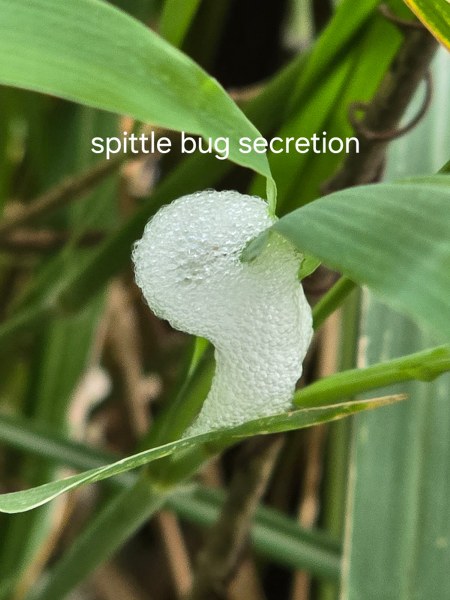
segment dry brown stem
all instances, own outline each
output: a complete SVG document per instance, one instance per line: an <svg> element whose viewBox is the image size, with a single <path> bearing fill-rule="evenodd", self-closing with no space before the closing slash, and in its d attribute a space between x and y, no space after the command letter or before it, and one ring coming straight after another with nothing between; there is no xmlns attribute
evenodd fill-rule
<svg viewBox="0 0 450 600"><path fill-rule="evenodd" d="M199 556L192 589L188 600L220 600L225 598L227 587L236 570L245 548L253 516L267 485L283 439L279 435L270 437L256 438L249 441L244 447L239 458L239 465L234 472L227 497L218 520L209 532L206 543Z"/></svg>
<svg viewBox="0 0 450 600"><path fill-rule="evenodd" d="M399 123L419 85L427 76L429 66L437 48L437 41L422 27L406 30L404 41L371 102L364 106L364 116L357 126L359 133L359 153L353 152L348 154L341 168L323 187L325 194L352 186L369 183L379 179L384 160L387 143L397 135Z"/></svg>

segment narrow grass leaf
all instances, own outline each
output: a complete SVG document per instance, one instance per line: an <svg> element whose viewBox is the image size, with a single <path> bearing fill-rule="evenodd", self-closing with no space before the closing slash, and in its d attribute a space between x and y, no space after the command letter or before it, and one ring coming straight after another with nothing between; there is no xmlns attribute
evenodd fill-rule
<svg viewBox="0 0 450 600"><path fill-rule="evenodd" d="M228 430L218 430L213 432L179 440L128 457L106 466L90 470L83 473L26 490L0 495L0 512L13 513L23 512L45 504L63 493L87 483L93 483L144 465L168 455L215 442L222 443L226 440L230 442L239 440L249 436L286 431L302 428L338 419L366 410L390 404L404 398L403 396L393 396L358 402L344 402L316 408L299 409L288 413L260 419L245 424Z"/></svg>
<svg viewBox="0 0 450 600"><path fill-rule="evenodd" d="M166 0L162 13L160 23L160 33L165 39L176 47L181 46L191 23L200 5L201 0L184 0L181 2L178 0Z"/></svg>
<svg viewBox="0 0 450 600"><path fill-rule="evenodd" d="M379 388L392 384L412 380L429 382L450 370L450 345L445 345L405 356L389 361L382 362L363 368L346 370L329 377L323 378L300 390L295 394L294 401L295 406L318 406L321 402L328 403L332 400L353 397L360 393Z"/></svg>
<svg viewBox="0 0 450 600"><path fill-rule="evenodd" d="M436 39L442 43L446 48L450 50L450 5L447 0L405 0L406 3L415 14Z"/></svg>

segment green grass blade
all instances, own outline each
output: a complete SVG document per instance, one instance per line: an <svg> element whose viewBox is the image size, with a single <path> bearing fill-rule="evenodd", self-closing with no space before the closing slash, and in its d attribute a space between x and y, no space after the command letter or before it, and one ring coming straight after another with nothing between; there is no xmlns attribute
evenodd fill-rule
<svg viewBox="0 0 450 600"><path fill-rule="evenodd" d="M313 309L313 326L316 331L319 328L327 318L331 314L340 306L351 292L356 288L356 284L347 278L342 276L336 283L315 305Z"/></svg>
<svg viewBox="0 0 450 600"><path fill-rule="evenodd" d="M0 442L28 453L48 459L55 463L70 466L77 469L86 470L100 467L117 459L119 457L86 446L78 442L71 441L44 425L31 420L15 416L4 415L0 413Z"/></svg>
<svg viewBox="0 0 450 600"><path fill-rule="evenodd" d="M12 513L21 512L43 505L63 493L76 488L83 484L99 481L147 464L160 458L192 449L201 448L214 443L222 444L226 441L230 443L252 435L280 432L307 427L317 424L339 419L358 412L390 404L404 398L396 396L387 398L378 398L371 400L359 402L343 402L315 408L300 409L287 413L252 421L241 426L230 429L217 431L175 441L131 456L106 466L95 469L57 481L23 491L0 495L0 512ZM205 447L205 459L210 455Z"/></svg>
<svg viewBox="0 0 450 600"><path fill-rule="evenodd" d="M405 2L427 28L446 48L450 50L450 4L444 0L405 0Z"/></svg>
<svg viewBox="0 0 450 600"><path fill-rule="evenodd" d="M303 137L310 138L315 134L321 137L324 131L328 140L334 137L344 138L355 135L347 119L348 106L354 101L365 102L370 101L401 42L401 36L388 22L373 13L364 25L364 33L353 40L352 47L343 55L337 54L333 71L300 105L292 117L284 123L277 135L284 139L290 137L298 138ZM278 205L282 215L316 198L320 193L320 186L336 169L343 158L343 154L322 153L320 141L318 147L319 153L308 152L303 154L292 152L269 156L272 172L278 184ZM256 178L258 183L253 190L260 193L264 191L262 179ZM352 2L353 7L347 6L348 12L356 8ZM333 28L337 27L339 21L333 22ZM335 38L340 36L335 29Z"/></svg>
<svg viewBox="0 0 450 600"><path fill-rule="evenodd" d="M339 5L332 19L316 43L309 61L297 82L290 100L291 107L295 105L304 98L310 85L317 83L317 76L327 70L336 61L336 57L342 52L346 51L349 42L354 42L354 38L366 24L378 4L378 0L362 0L356 4L350 0L343 0Z"/></svg>
<svg viewBox="0 0 450 600"><path fill-rule="evenodd" d="M63 3L58 0L0 0L0 53L9 58L0 63L0 83L52 94L94 107L132 116L139 120L172 129L214 138L225 136L230 139L230 159L238 164L251 168L271 181L270 169L265 155L253 153L245 155L239 152L238 141L241 136L257 137L259 133L217 82L207 74L189 58L135 19L101 0L73 0L69 3Z"/></svg>
<svg viewBox="0 0 450 600"><path fill-rule="evenodd" d="M383 362L361 369L354 369L341 372L313 383L295 394L294 401L295 406L317 406L322 402L328 403L331 399L348 398L369 390L400 382L413 380L430 382L450 370L450 345L445 345L402 357L394 360Z"/></svg>
<svg viewBox="0 0 450 600"><path fill-rule="evenodd" d="M299 250L312 254L329 266L338 270L355 282L367 285L385 301L427 326L446 339L450 338L450 323L448 317L450 285L450 185L431 184L428 179L425 183L383 184L357 187L335 193L320 199L285 216L275 223L271 228L290 240ZM249 254L253 250L249 244Z"/></svg>
<svg viewBox="0 0 450 600"><path fill-rule="evenodd" d="M201 0L184 0L180 3L179 0L166 0L161 17L160 24L160 33L165 39L176 47L180 47L182 44L191 23L201 3Z"/></svg>

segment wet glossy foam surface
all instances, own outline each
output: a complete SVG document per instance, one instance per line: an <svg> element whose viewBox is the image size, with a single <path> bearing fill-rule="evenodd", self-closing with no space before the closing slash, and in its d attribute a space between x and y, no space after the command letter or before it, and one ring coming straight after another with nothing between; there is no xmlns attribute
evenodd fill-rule
<svg viewBox="0 0 450 600"><path fill-rule="evenodd" d="M267 246L253 263L241 263L240 255L248 241L272 224L265 202L259 198L242 195L235 191L217 192L209 190L183 197L162 208L146 226L142 239L136 243L133 254L137 281L150 307L156 315L169 321L174 328L207 338L215 346L216 370L211 389L198 418L188 431L192 434L234 425L289 409L295 385L301 374L301 365L312 336L311 311L297 277L300 257L288 242L276 234L271 235Z"/></svg>

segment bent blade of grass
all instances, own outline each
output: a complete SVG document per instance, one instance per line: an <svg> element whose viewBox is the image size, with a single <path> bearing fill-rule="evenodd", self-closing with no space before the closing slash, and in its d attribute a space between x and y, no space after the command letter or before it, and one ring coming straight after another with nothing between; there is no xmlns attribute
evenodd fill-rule
<svg viewBox="0 0 450 600"><path fill-rule="evenodd" d="M192 60L131 16L100 0L72 0L69 4L56 0L0 0L0 53L9 58L0 63L0 83L51 94L90 106L133 117L138 120L178 131L185 131L208 138L227 137L230 141L229 159L238 164L252 169L267 178L269 199L274 210L275 188L266 155L255 153L245 154L239 153L239 140L241 136L259 137L259 133L216 80L211 77Z"/></svg>
<svg viewBox="0 0 450 600"><path fill-rule="evenodd" d="M302 428L329 421L339 419L366 410L387 405L402 400L405 396L392 396L359 401L342 402L326 406L302 409L256 420L234 428L216 431L175 441L128 457L106 466L90 470L83 473L26 490L0 495L0 512L11 513L23 512L45 504L60 495L84 484L96 482L144 465L163 457L197 447L218 443L222 444L226 440L232 442L249 436L279 432ZM209 455L205 450L205 458Z"/></svg>

